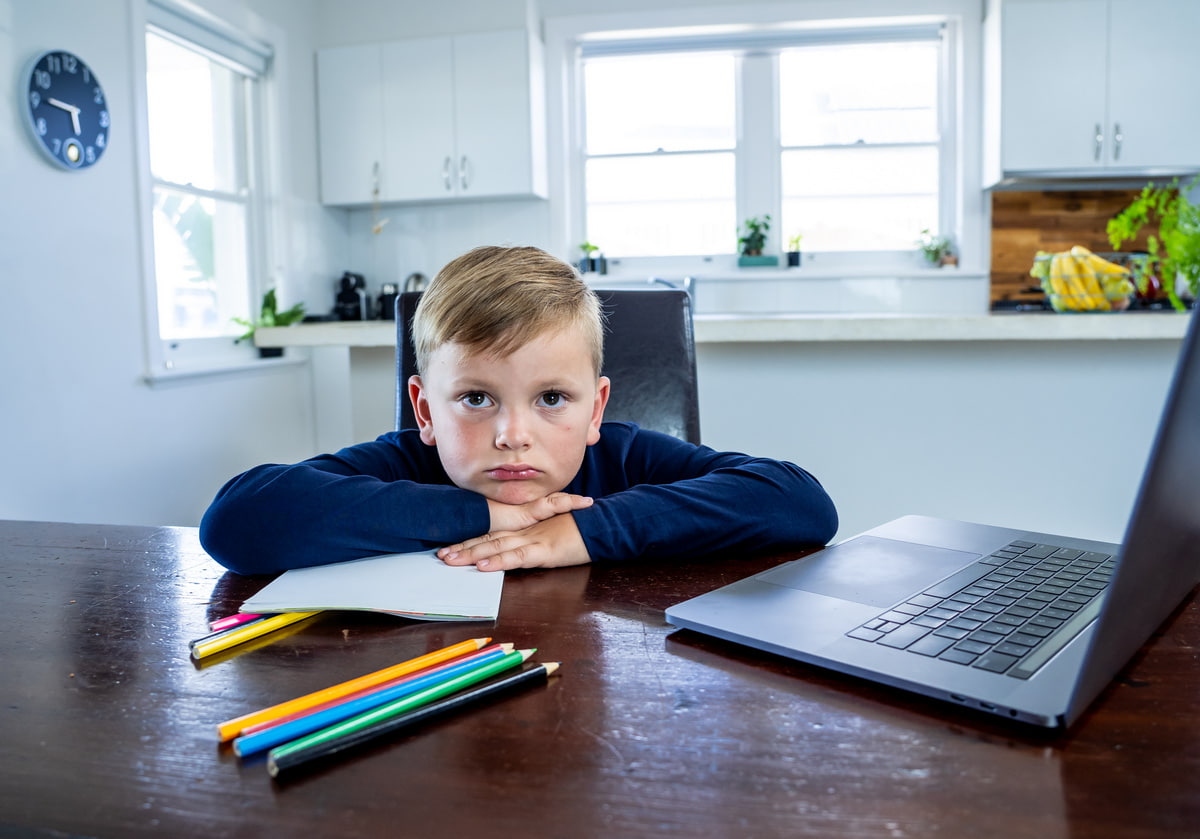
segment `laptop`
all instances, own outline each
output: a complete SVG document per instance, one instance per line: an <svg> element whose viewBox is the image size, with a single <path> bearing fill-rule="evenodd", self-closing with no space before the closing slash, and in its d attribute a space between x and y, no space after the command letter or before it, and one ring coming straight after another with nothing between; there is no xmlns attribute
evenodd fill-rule
<svg viewBox="0 0 1200 839"><path fill-rule="evenodd" d="M811 554L667 608L666 619L672 625L1021 722L1049 728L1068 728L1200 580L1200 337L1196 318L1192 316L1122 545L922 516L904 516Z"/></svg>

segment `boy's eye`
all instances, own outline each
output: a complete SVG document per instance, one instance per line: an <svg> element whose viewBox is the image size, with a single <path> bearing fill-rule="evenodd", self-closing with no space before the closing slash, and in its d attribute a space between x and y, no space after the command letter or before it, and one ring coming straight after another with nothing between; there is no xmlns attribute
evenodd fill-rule
<svg viewBox="0 0 1200 839"><path fill-rule="evenodd" d="M469 407L473 407L477 408L490 406L491 401L487 394L480 392L472 392L462 396L462 402Z"/></svg>
<svg viewBox="0 0 1200 839"><path fill-rule="evenodd" d="M560 392L550 391L545 393L540 397L539 402L546 407L560 407L565 401L565 396Z"/></svg>

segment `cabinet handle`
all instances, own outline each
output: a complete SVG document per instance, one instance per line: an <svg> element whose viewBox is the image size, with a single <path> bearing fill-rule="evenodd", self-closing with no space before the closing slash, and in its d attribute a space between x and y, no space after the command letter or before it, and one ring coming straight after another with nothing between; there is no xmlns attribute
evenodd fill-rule
<svg viewBox="0 0 1200 839"><path fill-rule="evenodd" d="M1113 157L1114 161L1119 160L1123 138L1123 134L1119 123L1114 123L1114 130L1113 143L1114 141Z"/></svg>
<svg viewBox="0 0 1200 839"><path fill-rule="evenodd" d="M444 187L447 191L452 190L452 175L451 171L452 161L451 157L447 156L444 160L442 172Z"/></svg>
<svg viewBox="0 0 1200 839"><path fill-rule="evenodd" d="M467 155L463 155L460 160L459 169L459 176L460 188L465 191L469 186L469 167Z"/></svg>
<svg viewBox="0 0 1200 839"><path fill-rule="evenodd" d="M1103 139L1102 127L1100 123L1095 124L1094 145L1094 161L1098 163L1101 159Z"/></svg>

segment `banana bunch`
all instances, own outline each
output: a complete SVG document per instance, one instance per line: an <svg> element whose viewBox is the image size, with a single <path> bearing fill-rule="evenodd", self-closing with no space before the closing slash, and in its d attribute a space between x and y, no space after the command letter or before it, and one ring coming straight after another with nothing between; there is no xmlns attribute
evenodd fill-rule
<svg viewBox="0 0 1200 839"><path fill-rule="evenodd" d="M1039 279L1055 311L1078 311L1101 312L1122 310L1128 307L1134 286L1128 269L1104 259L1081 246L1075 246L1068 251L1051 254L1039 251L1031 275Z"/></svg>

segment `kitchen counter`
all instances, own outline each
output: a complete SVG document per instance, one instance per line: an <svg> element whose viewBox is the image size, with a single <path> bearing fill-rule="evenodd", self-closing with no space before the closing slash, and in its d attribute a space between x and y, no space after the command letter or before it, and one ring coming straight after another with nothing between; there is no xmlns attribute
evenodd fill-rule
<svg viewBox="0 0 1200 839"><path fill-rule="evenodd" d="M1058 314L1050 312L972 315L885 315L797 314L752 315L699 314L695 318L695 337L697 344L762 342L987 341L1136 340L1169 340L1182 338L1188 319L1172 312L1135 312L1096 314ZM255 345L263 347L395 347L396 325L391 321L313 323L260 329L255 333Z"/></svg>

